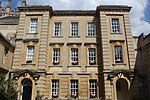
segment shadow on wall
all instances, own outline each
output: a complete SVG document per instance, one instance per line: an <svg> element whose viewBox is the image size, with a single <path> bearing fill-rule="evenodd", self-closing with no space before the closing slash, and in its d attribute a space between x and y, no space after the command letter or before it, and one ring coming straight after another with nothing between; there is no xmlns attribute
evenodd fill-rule
<svg viewBox="0 0 150 100"><path fill-rule="evenodd" d="M150 100L150 98L148 88L150 85L148 87L148 65L147 67L146 63L150 62L150 59L146 58L149 56L150 56L146 50L147 48L150 52L150 34L145 37L143 34L143 32L139 37L135 37L137 40L138 38L137 45L137 50L136 59L134 71L134 75L133 80L131 84L132 100ZM149 41L148 46L146 42L147 42L146 38L149 38Z"/></svg>
<svg viewBox="0 0 150 100"><path fill-rule="evenodd" d="M99 96L99 98L103 100L104 98L105 100L105 87L104 80L104 76L103 69L104 71L103 60L102 45L102 41L101 30L100 19L98 16L99 19L96 19L97 17L95 17L94 20L98 20L96 24L97 24L96 27L96 36L97 50L97 54L98 68L98 84L99 92L98 90Z"/></svg>

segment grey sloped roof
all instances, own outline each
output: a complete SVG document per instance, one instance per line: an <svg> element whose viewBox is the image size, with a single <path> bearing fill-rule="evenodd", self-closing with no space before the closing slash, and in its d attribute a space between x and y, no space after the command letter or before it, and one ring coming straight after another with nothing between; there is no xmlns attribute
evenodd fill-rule
<svg viewBox="0 0 150 100"><path fill-rule="evenodd" d="M0 17L0 24L3 25L18 25L19 21L19 16L6 16L4 17Z"/></svg>
<svg viewBox="0 0 150 100"><path fill-rule="evenodd" d="M2 33L0 33L0 39L1 39L8 44L14 48L15 48L15 44L14 46L9 40L4 37Z"/></svg>

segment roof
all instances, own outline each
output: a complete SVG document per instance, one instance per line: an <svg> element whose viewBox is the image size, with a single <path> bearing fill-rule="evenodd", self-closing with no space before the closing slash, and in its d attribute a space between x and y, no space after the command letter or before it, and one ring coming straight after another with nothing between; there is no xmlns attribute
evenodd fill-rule
<svg viewBox="0 0 150 100"><path fill-rule="evenodd" d="M18 7L18 10L21 11L32 11L37 10L42 11L47 10L51 11L52 9L52 7L47 5L48 6L38 5L31 5L33 6L28 6Z"/></svg>
<svg viewBox="0 0 150 100"><path fill-rule="evenodd" d="M0 24L3 25L3 24L8 25L18 25L19 21L19 17L17 16L3 16L5 17L0 17Z"/></svg>
<svg viewBox="0 0 150 100"><path fill-rule="evenodd" d="M125 11L129 12L131 8L132 7L130 7L126 5L105 5L97 6L97 10L54 10L53 11L52 6L35 5L31 5L33 6L28 6L18 7L19 11L37 11L35 10L42 11L48 11L50 12L54 15L59 16L57 15L65 16L72 15L77 16L75 15L82 16L93 16L95 15L97 11L110 10L110 11L112 10L121 11Z"/></svg>
<svg viewBox="0 0 150 100"><path fill-rule="evenodd" d="M66 16L71 15L69 16L73 15L75 16L76 15L80 16L78 15L85 16L94 16L96 14L95 11L96 10L54 10L53 13L53 15L57 16L58 15L64 16L68 15Z"/></svg>
<svg viewBox="0 0 150 100"><path fill-rule="evenodd" d="M11 47L15 48L15 44L14 46L9 40L4 37L2 33L0 33L0 39L1 39L11 46Z"/></svg>
<svg viewBox="0 0 150 100"><path fill-rule="evenodd" d="M130 7L126 5L100 5L102 6L97 6L97 10L110 10L123 11L128 11L129 12L130 11L132 7Z"/></svg>
<svg viewBox="0 0 150 100"><path fill-rule="evenodd" d="M13 16L19 16L20 13L18 9L10 9L10 11L8 15ZM0 10L0 14L4 14L4 15L8 13L7 10L7 8L2 8L1 6Z"/></svg>

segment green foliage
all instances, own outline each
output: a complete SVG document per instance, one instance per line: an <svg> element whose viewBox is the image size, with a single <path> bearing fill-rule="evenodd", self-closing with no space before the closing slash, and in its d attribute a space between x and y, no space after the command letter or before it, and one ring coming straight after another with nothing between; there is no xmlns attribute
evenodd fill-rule
<svg viewBox="0 0 150 100"><path fill-rule="evenodd" d="M11 79L7 79L7 81L4 74L0 74L0 100L16 100L17 98L17 94L18 94L16 86L13 80Z"/></svg>
<svg viewBox="0 0 150 100"><path fill-rule="evenodd" d="M37 93L36 100L42 100L43 95L40 94L40 91L37 91Z"/></svg>

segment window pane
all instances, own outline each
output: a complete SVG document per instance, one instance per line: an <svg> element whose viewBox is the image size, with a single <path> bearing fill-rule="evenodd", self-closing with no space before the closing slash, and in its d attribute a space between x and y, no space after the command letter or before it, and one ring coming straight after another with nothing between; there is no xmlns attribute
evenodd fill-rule
<svg viewBox="0 0 150 100"><path fill-rule="evenodd" d="M116 46L114 47L115 57L115 62L122 62L122 47L120 46Z"/></svg>
<svg viewBox="0 0 150 100"><path fill-rule="evenodd" d="M9 49L6 47L5 46L4 51L2 60L2 64L4 64L6 61L6 57L8 53Z"/></svg>
<svg viewBox="0 0 150 100"><path fill-rule="evenodd" d="M115 33L120 33L119 23L119 19L112 19L112 32Z"/></svg>
<svg viewBox="0 0 150 100"><path fill-rule="evenodd" d="M31 19L30 26L30 33L37 33L37 21L39 20L35 19Z"/></svg>
<svg viewBox="0 0 150 100"><path fill-rule="evenodd" d="M89 48L88 51L88 56L89 54L88 58L89 56L88 60L89 58L89 63L90 65L95 64L96 64L96 57L95 48Z"/></svg>
<svg viewBox="0 0 150 100"><path fill-rule="evenodd" d="M71 95L74 96L78 96L78 80L72 80L70 81L71 85L70 88L71 86Z"/></svg>
<svg viewBox="0 0 150 100"><path fill-rule="evenodd" d="M97 93L97 80L89 80L89 87L90 91L89 89L90 93L90 97L96 97Z"/></svg>
<svg viewBox="0 0 150 100"><path fill-rule="evenodd" d="M34 46L28 46L27 49L26 59L26 63L32 63L34 59Z"/></svg>
<svg viewBox="0 0 150 100"><path fill-rule="evenodd" d="M53 64L59 64L60 62L60 49L55 49L57 48L53 49Z"/></svg>
<svg viewBox="0 0 150 100"><path fill-rule="evenodd" d="M88 22L88 36L95 36L95 24L91 22Z"/></svg>
<svg viewBox="0 0 150 100"><path fill-rule="evenodd" d="M52 80L52 97L57 97L59 94L59 80Z"/></svg>
<svg viewBox="0 0 150 100"><path fill-rule="evenodd" d="M78 36L78 22L71 22L71 36Z"/></svg>
<svg viewBox="0 0 150 100"><path fill-rule="evenodd" d="M74 48L72 48L71 51L71 64L74 65L78 65L78 49Z"/></svg>
<svg viewBox="0 0 150 100"><path fill-rule="evenodd" d="M55 22L55 29L54 36L60 36L61 34L61 22Z"/></svg>

